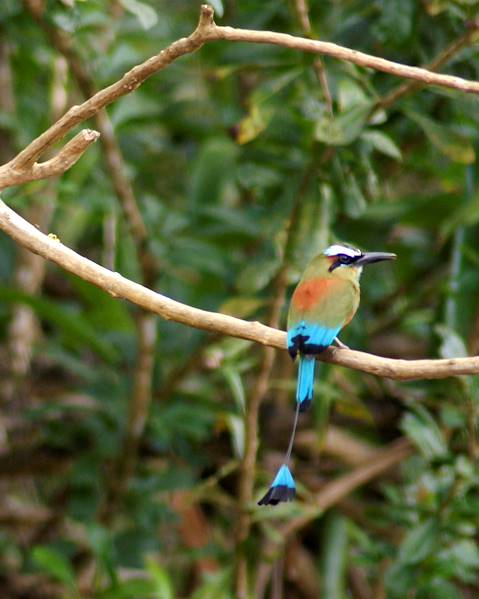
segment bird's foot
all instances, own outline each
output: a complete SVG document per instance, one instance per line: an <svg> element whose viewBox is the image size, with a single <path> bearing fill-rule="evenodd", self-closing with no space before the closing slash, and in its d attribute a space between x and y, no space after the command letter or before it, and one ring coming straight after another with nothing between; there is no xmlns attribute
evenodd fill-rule
<svg viewBox="0 0 479 599"><path fill-rule="evenodd" d="M335 337L334 342L336 345L338 347L342 349L350 349L349 346L348 346L341 341L338 337Z"/></svg>

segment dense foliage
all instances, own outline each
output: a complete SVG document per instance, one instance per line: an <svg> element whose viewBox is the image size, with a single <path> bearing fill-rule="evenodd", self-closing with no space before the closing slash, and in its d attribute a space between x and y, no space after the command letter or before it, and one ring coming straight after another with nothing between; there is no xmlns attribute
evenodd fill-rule
<svg viewBox="0 0 479 599"><path fill-rule="evenodd" d="M479 588L477 431L479 388L476 378L400 383L333 366L321 366L314 410L302 419L295 464L300 500L274 510L250 505L253 527L238 553L238 469L245 446L245 416L265 349L244 341L212 335L158 319L152 399L144 432L131 471L122 468L137 353L137 309L48 264L38 294L27 291L19 273L22 255L10 238L0 235L1 436L0 587L2 597L228 598L235 596L236 564L246 555L252 591L273 586L273 596L318 597L328 599L477 597ZM434 88L412 88L396 100L386 101L402 80L330 59L321 60L278 47L215 42L171 65L108 110L149 235L148 250L157 266L152 288L189 305L268 323L278 293L284 322L289 294L309 258L333 240L347 241L365 249L397 252L398 263L372 267L362 278L362 308L341 339L351 347L396 358L449 357L479 353L479 213L476 160L479 116L478 97ZM128 69L195 29L199 2L153 0L47 0L41 24L20 1L0 2L1 52L1 157L5 162L54 121L57 98L65 93L67 107L84 99L69 70L64 78L58 51L47 31L65 31L98 90L119 78ZM403 63L428 64L454 41L470 35L442 69L469 79L479 79L479 59L474 41L476 0L310 0L311 35ZM102 146L97 144L61 180L37 182L5 191L2 198L36 224L37 213L63 243L100 263L113 254L114 268L133 280L142 281L140 260L105 164ZM308 512L323 486L359 465L354 451L325 442L328 422L367 453L407 436L416 451L397 468L365 484L290 537L283 551L277 527ZM285 352L277 352L261 411L255 498L264 492L286 443L292 418L295 369ZM233 26L304 34L294 2L215 0L216 21ZM18 305L31 309L35 317L28 332L11 328ZM332 118L318 76L324 67L333 103ZM271 582L260 585L260 574L273 558L278 564ZM285 301L280 279L288 283Z"/></svg>

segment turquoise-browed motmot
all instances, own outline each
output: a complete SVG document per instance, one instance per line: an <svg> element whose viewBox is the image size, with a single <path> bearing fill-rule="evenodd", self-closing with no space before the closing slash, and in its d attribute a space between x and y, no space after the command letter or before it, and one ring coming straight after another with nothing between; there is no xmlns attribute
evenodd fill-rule
<svg viewBox="0 0 479 599"><path fill-rule="evenodd" d="M266 495L259 501L260 505L275 505L283 501L289 501L295 497L296 488L294 479L289 468L289 464L299 413L305 411L311 403L313 396L315 357L323 351L335 341L341 345L337 337L342 328L350 322L357 310L360 298L360 289L359 280L363 266L372 263L396 258L395 254L376 252L363 252L345 245L336 244L329 247L313 259L304 272L292 296L288 317L288 334L287 339L288 351L294 360L299 353L299 362L296 397L296 409L292 433L284 461Z"/></svg>

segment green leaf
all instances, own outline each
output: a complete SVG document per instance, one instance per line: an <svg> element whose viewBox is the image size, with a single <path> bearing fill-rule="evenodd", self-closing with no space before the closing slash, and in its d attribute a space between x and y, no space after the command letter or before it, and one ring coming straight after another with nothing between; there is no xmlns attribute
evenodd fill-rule
<svg viewBox="0 0 479 599"><path fill-rule="evenodd" d="M118 576L115 568L114 549L111 532L102 525L95 522L89 522L86 527L87 538L92 552L97 557L97 562L103 571L107 572L110 581L116 584L118 581Z"/></svg>
<svg viewBox="0 0 479 599"><path fill-rule="evenodd" d="M226 300L219 308L219 312L239 318L248 318L264 305L265 301L260 298L252 296L238 296Z"/></svg>
<svg viewBox="0 0 479 599"><path fill-rule="evenodd" d="M200 585L191 597L191 599L233 599L233 594L229 591L231 584L231 570L227 567L225 567L218 572L210 573L205 573Z"/></svg>
<svg viewBox="0 0 479 599"><path fill-rule="evenodd" d="M439 534L439 527L436 518L431 518L410 530L402 542L399 551L399 560L404 564L410 565L415 564L423 560L432 552L436 550Z"/></svg>
<svg viewBox="0 0 479 599"><path fill-rule="evenodd" d="M363 214L367 207L367 203L354 174L350 171L342 177L342 190L344 206L346 214L352 218L358 218Z"/></svg>
<svg viewBox="0 0 479 599"><path fill-rule="evenodd" d="M441 357L447 359L462 357L468 357L468 352L464 341L457 332L444 325L436 325L435 331L440 337L442 341L439 352Z"/></svg>
<svg viewBox="0 0 479 599"><path fill-rule="evenodd" d="M402 157L401 151L391 138L383 132L375 130L366 130L361 134L361 138L372 145L374 149L390 157L400 161Z"/></svg>
<svg viewBox="0 0 479 599"><path fill-rule="evenodd" d="M244 388L241 376L239 372L234 368L230 366L225 366L222 370L222 372L225 377L227 381L238 409L243 413L245 412L245 402L246 404Z"/></svg>
<svg viewBox="0 0 479 599"><path fill-rule="evenodd" d="M270 123L275 111L271 105L255 103L252 104L248 113L239 123L239 130L237 136L237 142L241 145L248 143L260 135Z"/></svg>
<svg viewBox="0 0 479 599"><path fill-rule="evenodd" d="M68 559L58 551L44 546L36 546L32 552L32 558L37 567L49 575L56 580L73 588L76 588L76 581L73 569Z"/></svg>
<svg viewBox="0 0 479 599"><path fill-rule="evenodd" d="M93 599L151 599L155 589L153 580L133 579L120 582L108 589L95 595Z"/></svg>
<svg viewBox="0 0 479 599"><path fill-rule="evenodd" d="M119 0L125 9L137 17L142 26L145 30L149 29L155 25L158 21L158 16L154 8L143 2L139 0Z"/></svg>
<svg viewBox="0 0 479 599"><path fill-rule="evenodd" d="M442 432L435 421L426 409L422 406L416 406L413 413L407 413L404 417L401 423L401 428L419 449L427 459L431 459L443 457L447 454L447 445Z"/></svg>
<svg viewBox="0 0 479 599"><path fill-rule="evenodd" d="M454 211L448 219L444 221L441 227L441 238L446 239L454 233L459 227L463 226L470 227L477 224L479 221L479 194L475 194L466 201L460 204Z"/></svg>
<svg viewBox="0 0 479 599"><path fill-rule="evenodd" d="M378 31L382 40L387 40L388 43L400 43L407 39L411 34L413 27L413 18L415 10L415 0L379 0L381 15L378 25Z"/></svg>
<svg viewBox="0 0 479 599"><path fill-rule="evenodd" d="M428 117L407 109L406 115L419 125L433 145L441 152L453 161L465 164L472 164L475 160L475 152L471 141L465 136L455 131L452 127L442 126Z"/></svg>
<svg viewBox="0 0 479 599"><path fill-rule="evenodd" d="M226 421L231 435L232 443L236 458L242 459L244 455L245 437L244 418L232 413L228 413L226 416Z"/></svg>
<svg viewBox="0 0 479 599"><path fill-rule="evenodd" d="M68 310L56 302L52 301L43 297L29 295L18 290L5 287L0 287L0 301L15 303L21 303L30 306L35 313L42 319L48 322L59 329L68 339L74 345L85 345L90 347L103 358L110 362L116 362L118 359L118 353L113 344L106 341L99 336L98 332L82 314L78 311Z"/></svg>
<svg viewBox="0 0 479 599"><path fill-rule="evenodd" d="M399 561L395 561L388 569L385 576L385 585L388 592L387 595L388 599L405 599L410 588L415 588L414 567Z"/></svg>
<svg viewBox="0 0 479 599"><path fill-rule="evenodd" d="M282 98L277 96L294 81L301 74L301 69L293 69L278 76L268 79L261 85L257 87L250 97L248 103L248 113L240 122L236 140L240 145L244 145L257 138L267 127L275 114Z"/></svg>
<svg viewBox="0 0 479 599"><path fill-rule="evenodd" d="M441 551L441 558L445 560L452 568L454 576L465 582L471 582L476 579L479 571L479 551L476 541L469 539L459 539L450 546Z"/></svg>
<svg viewBox="0 0 479 599"><path fill-rule="evenodd" d="M208 3L212 6L214 10L216 15L221 18L224 14L224 9L222 0L208 0Z"/></svg>
<svg viewBox="0 0 479 599"><path fill-rule="evenodd" d="M340 112L343 113L360 105L368 103L368 98L362 86L350 77L345 77L340 80L338 86L338 103L340 108Z"/></svg>
<svg viewBox="0 0 479 599"><path fill-rule="evenodd" d="M255 293L265 288L271 281L277 272L278 271L279 263L278 259L267 258L256 262L252 261L245 266L245 267L237 276L236 284L238 289L241 293L246 295Z"/></svg>
<svg viewBox="0 0 479 599"><path fill-rule="evenodd" d="M366 123L372 107L372 102L368 102L357 105L334 118L329 115L325 115L317 122L315 130L315 139L329 145L349 145L358 137Z"/></svg>
<svg viewBox="0 0 479 599"><path fill-rule="evenodd" d="M321 545L323 554L322 565L322 589L325 597L329 599L341 599L345 596L346 582L345 578L346 574L348 535L347 521L345 517L333 512L327 516L325 530Z"/></svg>
<svg viewBox="0 0 479 599"><path fill-rule="evenodd" d="M462 594L454 584L442 578L437 578L421 588L421 595L417 594L417 599L458 599Z"/></svg>
<svg viewBox="0 0 479 599"><path fill-rule="evenodd" d="M129 309L128 304L119 301L95 286L77 277L70 276L69 279L71 285L75 292L86 306L82 311L82 315L87 319L91 326L95 328L97 335L104 332L108 333L117 332L129 333L135 330L134 320Z"/></svg>
<svg viewBox="0 0 479 599"><path fill-rule="evenodd" d="M191 179L191 199L194 206L209 206L220 202L224 193L226 184L234 179L236 160L238 153L238 149L234 142L229 139L221 137L210 137L201 147L193 164Z"/></svg>
<svg viewBox="0 0 479 599"><path fill-rule="evenodd" d="M240 164L237 171L238 182L240 182L241 186L256 192L268 188L270 188L281 183L282 179L279 172L272 167L268 167L250 162Z"/></svg>
<svg viewBox="0 0 479 599"><path fill-rule="evenodd" d="M151 558L146 559L146 567L148 572L153 580L154 595L155 599L174 599L175 593L171 579L167 571L158 562Z"/></svg>

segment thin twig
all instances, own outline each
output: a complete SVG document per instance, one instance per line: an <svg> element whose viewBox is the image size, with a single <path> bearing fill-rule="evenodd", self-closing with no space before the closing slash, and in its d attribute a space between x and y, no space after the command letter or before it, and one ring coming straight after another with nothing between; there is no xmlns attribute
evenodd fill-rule
<svg viewBox="0 0 479 599"><path fill-rule="evenodd" d="M100 140L103 146L107 169L109 175L120 204L125 215L125 219L137 245L141 245L147 237L147 230L142 218L131 184L127 176L123 157L112 126L110 118L105 110L100 110L95 115L96 126L100 134ZM93 79L83 61L72 44L72 37L65 32L45 20L43 11L39 11L37 3L32 0L23 0L40 27L44 31L54 48L64 57L67 62L76 84L86 100L96 95L97 91Z"/></svg>
<svg viewBox="0 0 479 599"><path fill-rule="evenodd" d="M135 376L132 400L130 403L130 414L128 420L128 428L126 446L129 450L124 452L131 459L136 455L138 444L143 433L146 422L152 391L152 373L155 359L156 339L156 317L150 313L146 312L142 312L138 315L137 323L138 353L139 359L135 369Z"/></svg>
<svg viewBox="0 0 479 599"><path fill-rule="evenodd" d="M34 505L25 505L21 504L17 505L12 502L11 504L7 503L0 506L0 525L19 529L28 528L42 524L52 516L51 510L45 507Z"/></svg>
<svg viewBox="0 0 479 599"><path fill-rule="evenodd" d="M479 82L465 79L454 76L435 73L423 68L406 65L355 50L329 42L309 39L276 32L248 30L226 27L219 27L213 24L204 29L205 41L222 40L237 42L244 42L277 45L304 52L324 55L355 64L359 66L387 73L391 75L421 82L422 84L439 86L475 94L479 93Z"/></svg>
<svg viewBox="0 0 479 599"><path fill-rule="evenodd" d="M134 67L129 71L118 81L98 92L80 105L71 107L64 116L33 141L11 161L2 167L0 171L13 169L13 171L31 166L48 148L61 139L74 127L97 114L104 107L121 97L130 93L136 89L147 79L183 55L193 52L202 46L207 39L206 31L213 27L213 9L208 6L202 6L198 27L189 37L179 39L163 50L157 55Z"/></svg>
<svg viewBox="0 0 479 599"><path fill-rule="evenodd" d="M118 502L123 496L127 486L134 472L137 459L140 441L143 435L152 395L152 375L155 358L156 334L156 316L142 310L138 315L136 320L137 330L137 341L138 345L132 397L129 403L129 413L127 421L127 429L122 449L111 479L106 500L100 509L100 519L106 523L114 515Z"/></svg>
<svg viewBox="0 0 479 599"><path fill-rule="evenodd" d="M96 141L99 136L99 132L89 129L84 129L72 138L53 158L41 163L34 162L30 164L16 164L8 163L0 168L0 189L36 180L57 176L62 174L72 167L80 158L90 145Z"/></svg>
<svg viewBox="0 0 479 599"><path fill-rule="evenodd" d="M331 455L348 465L353 466L361 465L370 460L372 456L377 454L377 448L367 442L336 426L329 424L323 439L316 430L307 430L299 432L296 438L296 446L317 456L318 452Z"/></svg>
<svg viewBox="0 0 479 599"><path fill-rule="evenodd" d="M472 43L477 33L478 24L476 24L468 29L464 34L452 42L433 59L429 64L424 67L429 71L436 71L447 63L464 48ZM425 84L417 81L412 80L400 84L385 96L378 101L374 107L374 111L388 108L395 103L401 98L414 92L419 90Z"/></svg>
<svg viewBox="0 0 479 599"><path fill-rule="evenodd" d="M333 115L333 103L326 72L322 59L318 57L313 62L313 67L320 85L328 111L331 116ZM315 39L309 16L309 9L307 0L294 0L294 6L303 34L308 38Z"/></svg>

